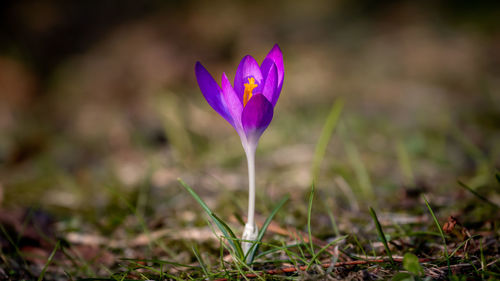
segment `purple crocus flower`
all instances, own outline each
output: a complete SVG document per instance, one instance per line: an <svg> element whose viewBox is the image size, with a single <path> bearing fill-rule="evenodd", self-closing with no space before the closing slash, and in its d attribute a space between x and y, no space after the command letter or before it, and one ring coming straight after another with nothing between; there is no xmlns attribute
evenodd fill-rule
<svg viewBox="0 0 500 281"><path fill-rule="evenodd" d="M232 125L239 135L248 160L249 192L248 219L243 234L243 240L256 240L258 233L254 220L255 198L255 152L259 139L272 120L274 108L281 92L284 78L284 66L282 53L278 45L274 45L260 66L252 56L248 55L242 59L237 69L233 86L224 72L220 86L200 63L196 62L195 71L200 89L210 106ZM247 253L252 244L248 242L242 242L243 250Z"/></svg>
<svg viewBox="0 0 500 281"><path fill-rule="evenodd" d="M245 151L256 147L260 137L272 120L274 108L279 97L282 88L284 77L284 67L282 53L278 45L275 45L268 54L260 66L252 56L248 55L242 59L237 69L234 81L234 86L230 83L228 77L223 73L220 87L210 74L199 62L196 63L195 72L200 89L208 103L217 112L233 126L241 138Z"/></svg>

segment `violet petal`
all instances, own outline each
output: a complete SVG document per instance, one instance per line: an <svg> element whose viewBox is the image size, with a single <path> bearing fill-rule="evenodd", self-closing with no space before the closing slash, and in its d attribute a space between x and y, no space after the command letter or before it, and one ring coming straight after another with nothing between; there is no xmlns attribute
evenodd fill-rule
<svg viewBox="0 0 500 281"><path fill-rule="evenodd" d="M273 117L273 107L271 103L267 100L265 96L261 94L257 94L252 97L247 104L243 109L242 116L242 124L246 135L249 142L256 144L263 133L270 123Z"/></svg>
<svg viewBox="0 0 500 281"><path fill-rule="evenodd" d="M277 89L279 93L281 91L284 79L284 65L282 52L278 45L277 44L273 46L273 47L268 54L264 60L261 66L261 70L264 75L268 74L271 67L272 67L273 63L276 64L278 75L278 83Z"/></svg>
<svg viewBox="0 0 500 281"><path fill-rule="evenodd" d="M266 74L266 78L264 84L262 93L274 107L279 97L280 93L277 89L278 77L277 68L274 62L269 70L269 73Z"/></svg>
<svg viewBox="0 0 500 281"><path fill-rule="evenodd" d="M241 117L243 106L231 84L228 79L224 72L222 76L221 86L224 100L226 105L227 105L227 109L233 120L234 121L233 126L239 133L243 132L243 128L241 122Z"/></svg>
<svg viewBox="0 0 500 281"><path fill-rule="evenodd" d="M200 62L197 62L195 68L195 72L198 84L201 91L207 101L211 107L232 125L234 126L234 123L223 98L222 91L217 83L206 69L202 66Z"/></svg>
<svg viewBox="0 0 500 281"><path fill-rule="evenodd" d="M243 105L244 85L246 83L248 83L248 78L253 77L258 85L253 91L253 93L261 93L262 89L263 76L259 65L255 59L251 56L247 55L241 61L238 67L235 75L234 84L234 89Z"/></svg>

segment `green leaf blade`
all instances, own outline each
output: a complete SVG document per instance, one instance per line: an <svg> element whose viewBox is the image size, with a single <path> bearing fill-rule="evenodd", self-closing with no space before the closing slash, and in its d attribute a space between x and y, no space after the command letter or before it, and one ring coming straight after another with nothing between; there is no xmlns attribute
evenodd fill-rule
<svg viewBox="0 0 500 281"><path fill-rule="evenodd" d="M421 265L420 265L418 257L411 253L406 253L403 258L403 265L404 269L413 274L417 276L420 276L424 274L424 271Z"/></svg>

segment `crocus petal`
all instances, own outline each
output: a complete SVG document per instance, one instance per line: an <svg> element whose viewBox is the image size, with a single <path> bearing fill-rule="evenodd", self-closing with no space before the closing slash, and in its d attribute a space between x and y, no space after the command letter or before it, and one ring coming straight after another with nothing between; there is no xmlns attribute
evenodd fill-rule
<svg viewBox="0 0 500 281"><path fill-rule="evenodd" d="M261 66L261 70L264 75L268 75L269 71L273 64L276 64L278 76L278 84L277 88L278 92L280 92L282 88L284 77L284 67L282 51L277 44L273 46L273 47L268 54L264 60Z"/></svg>
<svg viewBox="0 0 500 281"><path fill-rule="evenodd" d="M242 124L249 143L256 145L260 137L270 123L273 117L273 107L271 103L267 100L265 96L261 94L257 94L252 97L247 104L243 109L242 116Z"/></svg>
<svg viewBox="0 0 500 281"><path fill-rule="evenodd" d="M253 57L246 55L241 61L238 67L235 75L234 84L234 89L243 105L244 84L249 82L247 78L253 77L258 85L253 91L253 93L261 93L262 88L263 76L259 65Z"/></svg>
<svg viewBox="0 0 500 281"><path fill-rule="evenodd" d="M228 111L231 116L233 120L233 126L240 135L244 131L241 123L241 116L243 108L242 104L227 77L225 73L223 73L222 78L221 86L224 100L227 107Z"/></svg>
<svg viewBox="0 0 500 281"><path fill-rule="evenodd" d="M274 107L279 97L280 92L277 90L278 74L276 65L273 63L269 71L265 80L263 88L262 93L273 106Z"/></svg>
<svg viewBox="0 0 500 281"><path fill-rule="evenodd" d="M207 70L202 66L200 62L197 62L195 68L195 72L198 84L202 93L207 101L211 107L232 125L234 126L233 120L228 110L222 95L222 90Z"/></svg>

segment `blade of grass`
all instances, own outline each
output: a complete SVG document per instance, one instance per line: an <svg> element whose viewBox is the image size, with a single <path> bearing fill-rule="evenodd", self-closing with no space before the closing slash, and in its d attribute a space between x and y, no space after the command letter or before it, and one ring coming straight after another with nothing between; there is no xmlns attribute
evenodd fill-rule
<svg viewBox="0 0 500 281"><path fill-rule="evenodd" d="M488 158L486 154L473 142L471 140L465 133L456 126L454 126L450 129L452 129L452 137L453 137L460 143L471 158L479 162L487 162Z"/></svg>
<svg viewBox="0 0 500 281"><path fill-rule="evenodd" d="M479 199L498 209L500 209L500 206L478 193L460 180L457 180L457 181L460 186L468 191L474 195Z"/></svg>
<svg viewBox="0 0 500 281"><path fill-rule="evenodd" d="M481 268L482 273L481 274L484 281L485 275L484 277L485 265L486 263L483 250L483 246L482 241L484 239L479 239L480 252Z"/></svg>
<svg viewBox="0 0 500 281"><path fill-rule="evenodd" d="M160 267L159 272L160 270L159 279L162 280L164 279L163 275L164 277L164 264L161 264Z"/></svg>
<svg viewBox="0 0 500 281"><path fill-rule="evenodd" d="M393 264L394 266L394 261L392 257L392 254L389 247L384 233L381 225L376 214L376 213L373 208L370 207L370 213L375 224L379 237L381 240L383 244L387 254L392 265Z"/></svg>
<svg viewBox="0 0 500 281"><path fill-rule="evenodd" d="M192 247L192 250L202 269L206 277L208 278L210 277L210 273L209 273L207 268L196 246L194 244Z"/></svg>
<svg viewBox="0 0 500 281"><path fill-rule="evenodd" d="M362 196L365 200L375 202L374 199L375 197L369 174L365 165L361 158L361 156L357 148L354 144L350 143L346 143L345 145L348 158L351 165L353 167L360 191Z"/></svg>
<svg viewBox="0 0 500 281"><path fill-rule="evenodd" d="M230 236L231 240L238 242L239 238L237 238L237 237L229 226L221 219L214 213L212 213L213 218L217 220L228 232ZM238 243L237 245L239 245Z"/></svg>
<svg viewBox="0 0 500 281"><path fill-rule="evenodd" d="M358 200L355 195L354 191L355 191L353 187L349 184L343 176L339 175L334 178L335 185L340 189L340 190L348 201L351 210L355 212L359 212L360 208L358 202Z"/></svg>
<svg viewBox="0 0 500 281"><path fill-rule="evenodd" d="M101 263L99 267L102 269L102 270L106 272L110 275L112 276L114 273L107 267L102 264ZM81 278L77 280L88 280L90 279L91 281L90 276L89 278L83 279ZM116 278L109 278L110 281L111 280L116 280ZM104 278L103 280L108 280L108 279ZM93 276L92 278L94 278Z"/></svg>
<svg viewBox="0 0 500 281"><path fill-rule="evenodd" d="M171 274L162 272L162 275L172 280L182 281L185 279L183 279ZM166 279L162 279L162 277L160 277L160 280L168 280Z"/></svg>
<svg viewBox="0 0 500 281"><path fill-rule="evenodd" d="M353 237L356 244L359 248L365 257L366 258L368 256L362 245L359 241L356 235L352 234L350 235Z"/></svg>
<svg viewBox="0 0 500 281"><path fill-rule="evenodd" d="M280 201L270 214L264 223L259 233L255 242L250 249L245 258L248 264L252 264L256 253L259 247L260 242L261 242L266 231L272 220L281 207L288 201L290 195L286 195L285 197L280 200Z"/></svg>
<svg viewBox="0 0 500 281"><path fill-rule="evenodd" d="M396 150L398 158L398 160L402 173L404 180L404 184L408 186L412 186L415 184L414 177L411 165L410 158L408 151L402 141L398 141L396 145Z"/></svg>
<svg viewBox="0 0 500 281"><path fill-rule="evenodd" d="M450 259L455 255L457 251L463 247L464 247L465 244L471 240L475 238L480 237L480 235L475 235L471 237L470 237L464 241L461 242L452 252L449 256Z"/></svg>
<svg viewBox="0 0 500 281"><path fill-rule="evenodd" d="M224 249L222 239L223 238L219 237L219 262L220 270L226 271L226 268L224 262Z"/></svg>
<svg viewBox="0 0 500 281"><path fill-rule="evenodd" d="M413 235L418 236L416 235L425 236L425 235L432 236L441 237L441 234L439 232L427 231L414 231L416 232L411 232L407 235Z"/></svg>
<svg viewBox="0 0 500 281"><path fill-rule="evenodd" d="M147 172L147 173L141 184L139 185L138 190L137 202L135 207L134 208L136 211L137 216L141 218L145 218L146 210L148 203L148 199L151 187L152 176L153 172L152 165L148 165Z"/></svg>
<svg viewBox="0 0 500 281"><path fill-rule="evenodd" d="M325 209L326 210L331 223L333 231L336 237L340 236L340 234L337 223L332 211L331 210L328 206L327 202L323 198L322 202Z"/></svg>
<svg viewBox="0 0 500 281"><path fill-rule="evenodd" d="M310 251L313 256L314 254L314 244L312 238L311 221L312 207L315 190L315 185L313 181L309 197L308 209L307 218L307 223L308 235L310 246Z"/></svg>
<svg viewBox="0 0 500 281"><path fill-rule="evenodd" d="M265 281L264 276L263 278L261 272L259 272L255 271L252 267L245 263L242 263L243 266L246 267L249 272L255 275L257 279L264 281Z"/></svg>
<svg viewBox="0 0 500 281"><path fill-rule="evenodd" d="M242 263L238 262L235 262L234 264L237 270L239 276L243 277L245 280L249 281L249 280L246 276L245 272L243 270L240 265Z"/></svg>
<svg viewBox="0 0 500 281"><path fill-rule="evenodd" d="M317 143L314 155L312 169L312 181L316 181L319 174L320 167L325 154L327 149L328 144L335 129L339 119L344 103L342 99L338 99L333 105L330 111Z"/></svg>
<svg viewBox="0 0 500 281"><path fill-rule="evenodd" d="M242 225L240 226L244 226L245 224L244 220L239 213L234 212L233 214L238 222Z"/></svg>
<svg viewBox="0 0 500 281"><path fill-rule="evenodd" d="M194 266L179 263L161 260L153 259L139 259L125 258L121 258L119 259L125 261L144 262L149 262L157 264L162 264L171 265L177 267L183 267L193 269L198 267Z"/></svg>
<svg viewBox="0 0 500 281"><path fill-rule="evenodd" d="M197 195L195 191L180 178L178 180L181 184L192 196L200 205L204 210L207 214L214 222L230 244L234 248L235 252L241 259L245 256L242 249L237 237L234 234L227 224L217 217L210 209L201 198Z"/></svg>
<svg viewBox="0 0 500 281"><path fill-rule="evenodd" d="M24 234L25 230L33 216L34 210L35 212L35 208L29 208L27 213L25 217L22 222L20 230L17 232L16 243L17 244L19 243ZM35 223L34 225L36 225Z"/></svg>
<svg viewBox="0 0 500 281"><path fill-rule="evenodd" d="M300 257L299 254L296 255L298 258L306 262L307 263L306 255L305 254L303 248L302 250L302 246L303 244L306 249L309 249L308 245L305 243L303 239L301 239L302 243L298 244L298 247L297 247L300 253Z"/></svg>
<svg viewBox="0 0 500 281"><path fill-rule="evenodd" d="M373 257L377 256L376 251L375 253L375 249L371 240L369 242L370 247L372 251L372 256L375 256Z"/></svg>
<svg viewBox="0 0 500 281"><path fill-rule="evenodd" d="M160 274L160 270L156 269L153 267L138 263L139 262L131 262L131 264L135 266L138 269L146 269L153 272L157 274Z"/></svg>
<svg viewBox="0 0 500 281"><path fill-rule="evenodd" d="M237 256L233 256L233 259L235 259L235 261L234 265L236 266L240 276L244 278L245 280L249 280L247 276L246 275L245 271L243 271L242 267L245 267L248 271L254 275L260 280L265 281L265 280L260 274L253 270L250 266L246 264L244 260L241 259Z"/></svg>
<svg viewBox="0 0 500 281"><path fill-rule="evenodd" d="M340 241L345 239L348 235L344 235L344 236L339 237L330 242L319 250L311 259L308 264L306 271L308 271L312 265L320 255L322 253L332 245L337 243Z"/></svg>
<svg viewBox="0 0 500 281"><path fill-rule="evenodd" d="M34 275L33 274L29 268L28 264L26 260L23 255L18 246L19 245L15 243L12 238L2 224L0 222L0 229L5 236L9 242L14 248L16 253L23 262L24 265L27 271L32 275Z"/></svg>
<svg viewBox="0 0 500 281"><path fill-rule="evenodd" d="M265 256L281 250L284 250L285 248L290 249L296 247L297 247L300 245L305 245L303 244L297 244L285 245L284 247L276 246L275 245L262 243L263 245L271 247L272 249L259 253L256 257L257 258Z"/></svg>
<svg viewBox="0 0 500 281"><path fill-rule="evenodd" d="M430 213L432 217L434 222L438 229L442 239L444 246L444 253L447 263L448 270L448 274L452 274L451 273L450 261L447 248L447 244L445 236L441 226L440 226L439 222L432 209L425 195L423 195L423 198Z"/></svg>
<svg viewBox="0 0 500 281"><path fill-rule="evenodd" d="M164 94L159 96L155 104L155 108L158 113L158 116L160 116L165 134L169 140L173 148L181 154L179 155L183 155L182 160L188 163L194 154L195 150L192 137L191 137L186 125L187 122L185 113L180 106L183 102L179 95L171 92L167 92Z"/></svg>
<svg viewBox="0 0 500 281"><path fill-rule="evenodd" d="M60 241L58 241L55 246L52 252L48 258L48 259L43 268L37 280L40 281L42 281L46 271L48 267L52 261L56 253L60 246Z"/></svg>
<svg viewBox="0 0 500 281"><path fill-rule="evenodd" d="M260 243L264 246L272 248L272 249L265 252L259 254L257 257L261 257L271 253L276 252L282 250L286 252L293 248L298 248L308 244L303 243L299 244L286 245L282 240L282 246L277 246L272 244L266 243ZM294 256L298 258L302 263L307 264L307 260L306 259L301 257L297 254L292 252L289 252ZM263 262L265 263L270 262L267 260Z"/></svg>
<svg viewBox="0 0 500 281"><path fill-rule="evenodd" d="M296 259L293 258L294 254L295 256L296 254L288 250L287 246L283 240L282 242L282 247L286 255L287 255L294 266L295 268L299 268L298 264ZM296 244L299 245L298 249L299 248L300 249L300 244ZM305 262L306 260L304 259L303 261ZM299 258L300 260L300 257Z"/></svg>
<svg viewBox="0 0 500 281"><path fill-rule="evenodd" d="M452 135L462 146L464 150L471 158L476 164L475 173L477 174L469 180L469 186L476 187L487 184L489 180L490 174L490 162L489 155L483 151L482 151L480 147L475 144L461 129L456 126L452 126Z"/></svg>
<svg viewBox="0 0 500 281"><path fill-rule="evenodd" d="M96 276L96 274L94 270L90 264L88 260L84 259L79 253L78 251L71 251L70 253L66 247L62 246L61 248L60 246L61 251L66 258L73 264L73 268L77 269L77 273L76 274L80 271L84 273L81 275L90 276Z"/></svg>

